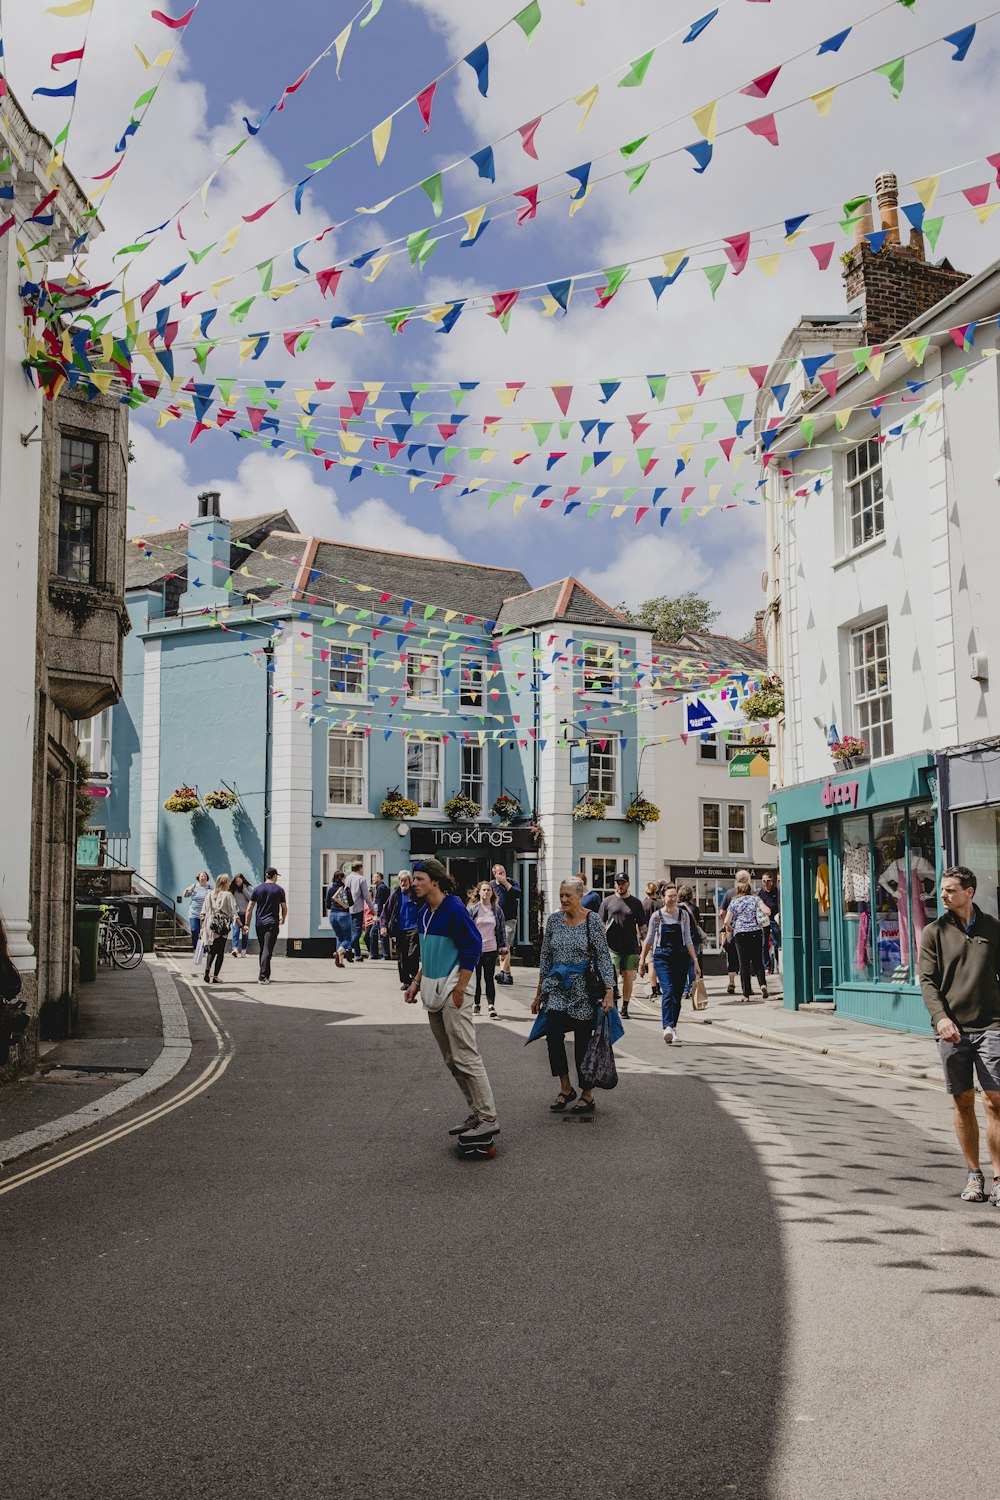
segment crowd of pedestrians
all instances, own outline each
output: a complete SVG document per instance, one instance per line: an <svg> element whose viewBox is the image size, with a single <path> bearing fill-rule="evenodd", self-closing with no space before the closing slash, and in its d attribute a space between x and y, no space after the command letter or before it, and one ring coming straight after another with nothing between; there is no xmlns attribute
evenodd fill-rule
<svg viewBox="0 0 1000 1500"><path fill-rule="evenodd" d="M182 895L189 900L188 920L195 967L204 962L204 982L219 982L227 947L235 959L246 957L252 925L258 942L259 958L258 983L269 983L271 975L271 959L280 929L287 917L287 899L284 889L278 884L279 872L272 866L266 870L264 880L252 888L245 874L219 874L213 885L209 871L200 871Z"/></svg>

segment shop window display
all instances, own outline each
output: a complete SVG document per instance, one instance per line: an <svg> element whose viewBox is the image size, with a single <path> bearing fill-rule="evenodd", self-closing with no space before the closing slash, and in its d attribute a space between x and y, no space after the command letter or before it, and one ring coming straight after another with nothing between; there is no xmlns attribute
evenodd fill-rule
<svg viewBox="0 0 1000 1500"><path fill-rule="evenodd" d="M913 984L922 931L936 915L936 876L933 810L929 802L879 813L844 819L841 825L841 860L844 945L848 982L862 980L894 984Z"/></svg>

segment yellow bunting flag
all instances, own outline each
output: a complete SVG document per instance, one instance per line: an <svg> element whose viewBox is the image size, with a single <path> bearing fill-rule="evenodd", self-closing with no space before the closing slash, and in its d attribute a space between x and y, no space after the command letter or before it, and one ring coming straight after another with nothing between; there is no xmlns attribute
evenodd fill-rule
<svg viewBox="0 0 1000 1500"><path fill-rule="evenodd" d="M381 165L385 157L388 148L392 126L392 115L374 129L371 134L372 145L377 164Z"/></svg>
<svg viewBox="0 0 1000 1500"><path fill-rule="evenodd" d="M714 101L693 112L691 118L702 135L710 144L714 143L717 126L718 101Z"/></svg>
<svg viewBox="0 0 1000 1500"><path fill-rule="evenodd" d="M882 351L871 354L867 362L867 367L874 379L877 384L880 379L886 356Z"/></svg>
<svg viewBox="0 0 1000 1500"><path fill-rule="evenodd" d="M233 281L235 277L230 276L220 279L210 284L210 290L213 297L217 299L222 288Z"/></svg>
<svg viewBox="0 0 1000 1500"><path fill-rule="evenodd" d="M95 0L70 0L70 3L48 7L45 13L67 18L82 16L90 12Z"/></svg>
<svg viewBox="0 0 1000 1500"><path fill-rule="evenodd" d="M392 258L391 253L386 253L375 258L370 265L370 269L365 278L368 282L374 282L386 267Z"/></svg>
<svg viewBox="0 0 1000 1500"><path fill-rule="evenodd" d="M463 214L467 227L467 231L463 238L464 243L474 241L479 230L486 208L483 206Z"/></svg>
<svg viewBox="0 0 1000 1500"><path fill-rule="evenodd" d="M824 117L828 116L831 110L836 90L834 86L810 96L820 116Z"/></svg>
<svg viewBox="0 0 1000 1500"><path fill-rule="evenodd" d="M975 211L980 225L984 224L993 216L1000 204L992 203L993 204L980 205L975 207Z"/></svg>
<svg viewBox="0 0 1000 1500"><path fill-rule="evenodd" d="M851 419L852 411L850 408L835 412L835 420L838 431L843 431Z"/></svg>
<svg viewBox="0 0 1000 1500"><path fill-rule="evenodd" d="M933 175L914 181L912 185L920 201L928 213L936 198L940 182L940 175Z"/></svg>
<svg viewBox="0 0 1000 1500"><path fill-rule="evenodd" d="M366 207L360 206L356 208L356 213L364 215L373 215L382 211L386 208L394 201L396 195L393 195L375 205Z"/></svg>
<svg viewBox="0 0 1000 1500"><path fill-rule="evenodd" d="M667 276L673 277L688 253L686 250L678 250L663 254L662 258Z"/></svg>
<svg viewBox="0 0 1000 1500"><path fill-rule="evenodd" d="M340 76L340 69L345 49L349 39L353 24L353 19L334 40L333 46L336 50L337 59L336 72L338 79Z"/></svg>
<svg viewBox="0 0 1000 1500"><path fill-rule="evenodd" d="M231 229L226 235L223 248L219 251L220 255L225 255L231 252L236 244L242 229L242 224L238 224Z"/></svg>
<svg viewBox="0 0 1000 1500"><path fill-rule="evenodd" d="M592 108L598 96L599 90L599 85L595 83L594 85L575 98L575 102L584 111L577 127L578 134L584 128Z"/></svg>
<svg viewBox="0 0 1000 1500"><path fill-rule="evenodd" d="M769 278L775 274L779 268L781 257L780 253L776 253L754 258L757 264L764 275Z"/></svg>
<svg viewBox="0 0 1000 1500"><path fill-rule="evenodd" d="M593 189L593 183L588 183L582 195L574 194L570 201L569 208L569 216L572 218L584 205L588 199Z"/></svg>
<svg viewBox="0 0 1000 1500"><path fill-rule="evenodd" d="M155 68L165 68L173 57L174 49L169 49L161 52L153 62L149 61L136 43L134 49L147 72Z"/></svg>

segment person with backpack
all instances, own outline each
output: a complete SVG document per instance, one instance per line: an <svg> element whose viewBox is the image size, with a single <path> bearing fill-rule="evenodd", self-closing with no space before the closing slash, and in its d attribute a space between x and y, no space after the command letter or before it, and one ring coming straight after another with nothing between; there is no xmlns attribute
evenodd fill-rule
<svg viewBox="0 0 1000 1500"><path fill-rule="evenodd" d="M232 957L246 957L249 940L249 930L246 924L246 914L249 904L251 888L248 878L241 873L233 876L229 886L237 908L237 917L232 927L231 936Z"/></svg>
<svg viewBox="0 0 1000 1500"><path fill-rule="evenodd" d="M413 891L411 872L407 869L398 873L396 886L391 892L384 914L385 932L386 938L394 943L401 989L405 990L415 978L419 967L419 947L417 926L418 916L418 903Z"/></svg>
<svg viewBox="0 0 1000 1500"><path fill-rule="evenodd" d="M726 933L734 943L738 959L743 1004L751 1001L751 974L758 980L762 997L767 1000L768 993L763 964L763 952L761 936L762 919L770 920L768 908L752 890L752 882L748 871L742 869L736 873L734 895L727 908L725 922Z"/></svg>
<svg viewBox="0 0 1000 1500"><path fill-rule="evenodd" d="M338 869L333 873L326 895L326 904L329 924L334 935L335 942L334 959L338 968L344 968L346 960L353 963L354 955L352 946L351 899L346 885L343 869Z"/></svg>
<svg viewBox="0 0 1000 1500"><path fill-rule="evenodd" d="M230 888L230 878L228 874L222 874L217 877L215 885L203 904L201 915L202 948L205 965L204 981L218 983L228 942L237 918L237 905ZM214 980L211 975L213 957L215 961Z"/></svg>

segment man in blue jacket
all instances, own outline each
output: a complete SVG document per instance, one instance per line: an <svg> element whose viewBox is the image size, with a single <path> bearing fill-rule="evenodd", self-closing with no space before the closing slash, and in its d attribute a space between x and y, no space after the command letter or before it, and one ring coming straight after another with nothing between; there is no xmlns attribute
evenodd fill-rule
<svg viewBox="0 0 1000 1500"><path fill-rule="evenodd" d="M430 1025L446 1064L464 1094L471 1112L466 1121L449 1132L463 1143L491 1139L499 1129L491 1086L478 1048L471 1008L466 1002L466 992L482 953L481 937L463 902L454 893L454 883L439 860L428 857L413 861L413 891L418 900L424 903L418 911L420 966L404 997L407 1003L415 1003L419 995L428 1013Z"/></svg>

